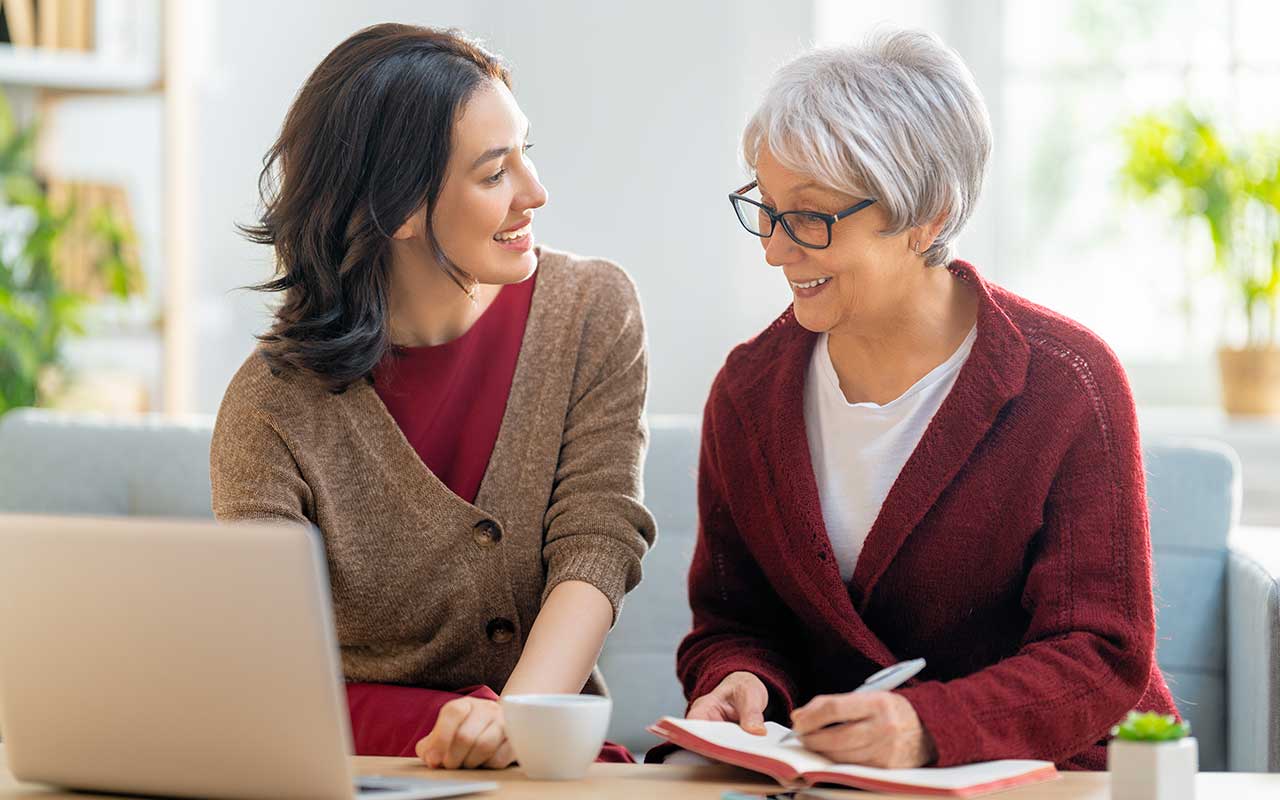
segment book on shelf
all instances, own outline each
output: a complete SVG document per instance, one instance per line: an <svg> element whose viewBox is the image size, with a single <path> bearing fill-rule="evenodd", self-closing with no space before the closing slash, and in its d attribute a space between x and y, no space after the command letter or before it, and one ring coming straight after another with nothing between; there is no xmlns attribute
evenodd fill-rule
<svg viewBox="0 0 1280 800"><path fill-rule="evenodd" d="M84 52L93 50L95 22L94 0L1 0L0 5L0 40L25 48L37 48L43 51L73 51Z"/></svg>
<svg viewBox="0 0 1280 800"><path fill-rule="evenodd" d="M158 70L161 32L161 9L159 0L0 0L0 44L12 44L16 51L6 52L7 57L17 56L21 60L30 55L32 62L39 62L46 54L92 54L94 63ZM74 59L51 59L50 63L77 64Z"/></svg>
<svg viewBox="0 0 1280 800"><path fill-rule="evenodd" d="M34 0L1 0L0 7L4 12L5 23L11 42L15 45L21 47L36 47L36 28Z"/></svg>
<svg viewBox="0 0 1280 800"><path fill-rule="evenodd" d="M1010 788L1056 779L1058 774L1053 762L1032 760L1003 760L939 768L885 769L834 762L808 750L798 741L781 742L790 729L772 722L766 723L766 735L760 736L748 733L735 723L692 720L665 717L649 728L650 732L677 746L708 758L768 775L784 785L794 787L833 784L871 791L953 797L973 797Z"/></svg>
<svg viewBox="0 0 1280 800"><path fill-rule="evenodd" d="M60 49L60 35L62 0L36 0L35 13L37 47L50 50Z"/></svg>
<svg viewBox="0 0 1280 800"><path fill-rule="evenodd" d="M117 287L136 294L144 291L144 277L137 267L139 260L130 205L125 187L115 184L49 178L47 199L56 213L67 215L66 225L56 240L54 258L60 281L69 291L94 301L109 297ZM108 276L99 265L112 258L118 268L110 274L110 280L122 285L108 285Z"/></svg>
<svg viewBox="0 0 1280 800"><path fill-rule="evenodd" d="M92 0L61 0L62 5L59 16L60 27L59 40L61 48L75 51L86 52L93 50L94 13Z"/></svg>
<svg viewBox="0 0 1280 800"><path fill-rule="evenodd" d="M86 51L92 49L93 8L91 0L36 0L35 14L38 46L49 50Z"/></svg>

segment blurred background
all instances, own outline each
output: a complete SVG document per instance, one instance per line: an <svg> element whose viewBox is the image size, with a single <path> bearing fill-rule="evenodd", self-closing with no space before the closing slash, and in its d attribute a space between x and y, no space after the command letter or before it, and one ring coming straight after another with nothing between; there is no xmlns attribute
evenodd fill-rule
<svg viewBox="0 0 1280 800"><path fill-rule="evenodd" d="M634 275L646 309L652 357L651 414L699 414L712 378L730 347L761 329L787 305L789 289L733 218L725 194L744 182L737 137L774 68L809 45L856 42L877 25L922 27L938 34L967 60L990 107L997 143L983 199L958 248L985 276L1090 326L1120 354L1138 397L1144 433L1211 436L1231 442L1245 462L1245 521L1280 523L1280 352L1276 349L1280 245L1280 3L1272 0L903 0L891 3L824 0L473 1L379 0L351 3L282 0L0 0L0 181L0 412L26 404L119 412L214 413L228 381L267 323L269 298L240 289L272 274L272 253L237 236L234 225L255 218L260 164L300 83L335 44L364 25L388 20L463 28L511 62L518 101L532 122L533 154L552 200L539 217L539 237L555 247L615 259Z"/></svg>

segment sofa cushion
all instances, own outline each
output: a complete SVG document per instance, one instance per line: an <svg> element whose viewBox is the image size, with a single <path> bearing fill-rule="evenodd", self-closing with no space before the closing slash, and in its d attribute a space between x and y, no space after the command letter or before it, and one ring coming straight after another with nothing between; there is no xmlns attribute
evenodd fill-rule
<svg viewBox="0 0 1280 800"><path fill-rule="evenodd" d="M212 418L205 416L178 418L160 416L114 417L20 409L0 417L0 512L197 517L211 517L209 464Z"/></svg>

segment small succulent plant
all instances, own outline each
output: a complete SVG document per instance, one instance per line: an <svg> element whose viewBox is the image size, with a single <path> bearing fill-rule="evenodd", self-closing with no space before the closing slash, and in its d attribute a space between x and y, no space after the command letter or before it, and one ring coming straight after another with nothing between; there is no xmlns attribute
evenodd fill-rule
<svg viewBox="0 0 1280 800"><path fill-rule="evenodd" d="M1140 713L1136 711L1130 711L1126 718L1111 730L1111 735L1123 740L1150 742L1162 742L1182 739L1190 734L1190 725L1186 722L1178 722L1173 716L1150 712Z"/></svg>

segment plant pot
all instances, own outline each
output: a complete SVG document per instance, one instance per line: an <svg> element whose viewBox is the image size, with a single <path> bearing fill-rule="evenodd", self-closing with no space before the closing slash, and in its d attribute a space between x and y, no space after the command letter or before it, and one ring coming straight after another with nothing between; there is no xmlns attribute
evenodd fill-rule
<svg viewBox="0 0 1280 800"><path fill-rule="evenodd" d="M1280 347L1255 347L1242 349L1221 348L1218 353L1222 387L1222 399L1225 410L1233 416L1280 416Z"/></svg>
<svg viewBox="0 0 1280 800"><path fill-rule="evenodd" d="M1195 737L1186 737L1178 740L1163 742L1149 742L1112 739L1108 747L1108 768L1111 775L1111 800L1192 800L1195 796L1195 777L1198 771L1198 747Z"/></svg>

